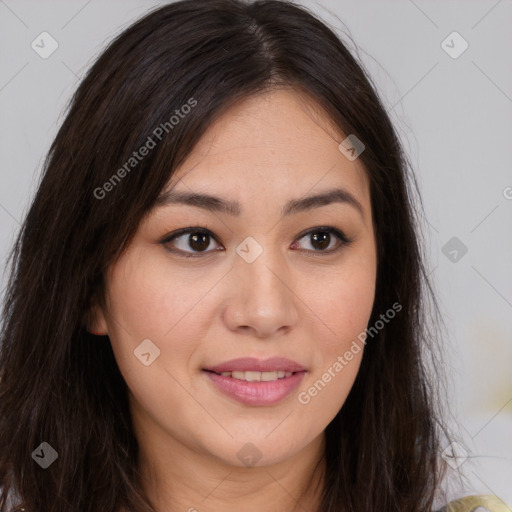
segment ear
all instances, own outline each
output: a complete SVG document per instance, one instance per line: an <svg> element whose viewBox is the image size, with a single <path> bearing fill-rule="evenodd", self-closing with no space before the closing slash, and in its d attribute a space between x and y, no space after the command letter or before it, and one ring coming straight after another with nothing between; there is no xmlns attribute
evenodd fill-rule
<svg viewBox="0 0 512 512"><path fill-rule="evenodd" d="M102 308L97 301L95 296L92 297L89 308L86 312L84 316L84 324L87 331L92 334L99 335L104 335L108 334L108 326L104 312Z"/></svg>

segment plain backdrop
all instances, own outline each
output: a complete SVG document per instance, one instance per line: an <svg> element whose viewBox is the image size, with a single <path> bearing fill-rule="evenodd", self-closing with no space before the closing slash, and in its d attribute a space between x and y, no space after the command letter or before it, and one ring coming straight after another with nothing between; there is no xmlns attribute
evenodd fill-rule
<svg viewBox="0 0 512 512"><path fill-rule="evenodd" d="M463 492L492 493L512 504L512 65L512 1L369 1L323 0L298 2L316 11L353 49L349 34L357 45L359 56L378 88L383 101L394 122L418 178L427 216L422 233L428 245L429 265L448 329L450 392L450 404L461 425L461 445L469 456L460 466L469 479L469 487ZM118 1L83 0L49 1L0 0L0 255L2 266L37 186L43 159L62 121L66 104L87 68L107 43L133 20L162 2L140 0ZM30 46L45 38L45 52L55 45L59 47L45 59ZM5 275L0 282L3 291L7 280Z"/></svg>

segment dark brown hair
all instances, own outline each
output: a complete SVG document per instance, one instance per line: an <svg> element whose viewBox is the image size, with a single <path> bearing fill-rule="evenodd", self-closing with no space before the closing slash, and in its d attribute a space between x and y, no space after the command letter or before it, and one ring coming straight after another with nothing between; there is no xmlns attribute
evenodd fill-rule
<svg viewBox="0 0 512 512"><path fill-rule="evenodd" d="M402 306L401 312L368 342L356 381L343 407L326 429L326 479L321 512L430 511L443 472L438 453L442 428L435 389L428 377L436 362L435 300L424 265L413 193L416 183L391 121L363 67L329 27L304 8L283 0L184 0L157 8L124 31L102 53L81 82L46 159L42 179L11 254L11 270L3 313L0 368L0 482L5 493L14 489L28 512L115 511L122 505L131 511L144 512L154 510L142 491L138 474L138 447L132 428L126 388L109 343L99 343L85 330L84 319L94 297L103 304L105 270L117 260L176 169L212 122L234 103L274 87L287 86L310 95L344 134L355 134L367 147L360 157L368 174L378 253L376 293L370 326L396 301ZM44 441L57 449L59 461L44 471L30 455ZM133 153L165 126L165 133L147 156L126 168ZM169 121L184 105L192 106L177 124Z"/></svg>

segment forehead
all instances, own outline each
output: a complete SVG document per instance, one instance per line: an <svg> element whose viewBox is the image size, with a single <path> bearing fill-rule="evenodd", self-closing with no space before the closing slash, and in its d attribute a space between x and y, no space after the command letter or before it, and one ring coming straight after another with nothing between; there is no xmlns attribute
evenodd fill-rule
<svg viewBox="0 0 512 512"><path fill-rule="evenodd" d="M291 89L278 89L252 96L233 106L221 115L208 129L185 160L175 172L164 192L172 188L180 192L193 192L223 193L243 203L259 198L269 202L286 203L290 197L296 198L312 192L342 187L358 199L363 206L369 207L368 177L360 160L350 161L338 149L339 143L346 137L311 98Z"/></svg>

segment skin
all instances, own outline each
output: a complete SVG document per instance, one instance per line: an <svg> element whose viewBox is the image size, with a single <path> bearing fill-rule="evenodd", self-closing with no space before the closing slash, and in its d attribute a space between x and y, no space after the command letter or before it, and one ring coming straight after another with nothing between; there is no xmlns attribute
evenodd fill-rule
<svg viewBox="0 0 512 512"><path fill-rule="evenodd" d="M135 433L140 446L145 489L158 511L272 511L319 510L324 468L324 429L342 407L359 369L363 349L307 404L300 403L296 395L312 386L344 354L368 324L374 300L377 258L368 180L362 162L348 160L337 147L345 137L310 98L285 87L254 96L232 107L211 126L168 183L176 190L202 192L240 202L241 214L237 217L180 203L154 209L145 217L126 251L108 271L106 293L107 311L95 306L89 330L108 333L121 372L128 385ZM246 355L261 358L283 356L303 364L308 370L297 391L272 407L244 405L221 393L205 375L202 368ZM333 188L344 187L362 204L362 214L348 203L333 203L281 218L281 210L285 202ZM211 237L205 254L190 246L188 233L166 245L170 248L201 255L197 259L178 256L159 243L168 233L189 226L208 228L217 239ZM334 226L353 241L331 255L320 253L340 245L334 233L323 248L302 232L320 226ZM250 235L263 247L263 253L251 264L238 255L235 248ZM144 339L151 339L161 354L147 367L132 353ZM237 453L248 441L254 444L262 458L250 468L237 457Z"/></svg>

